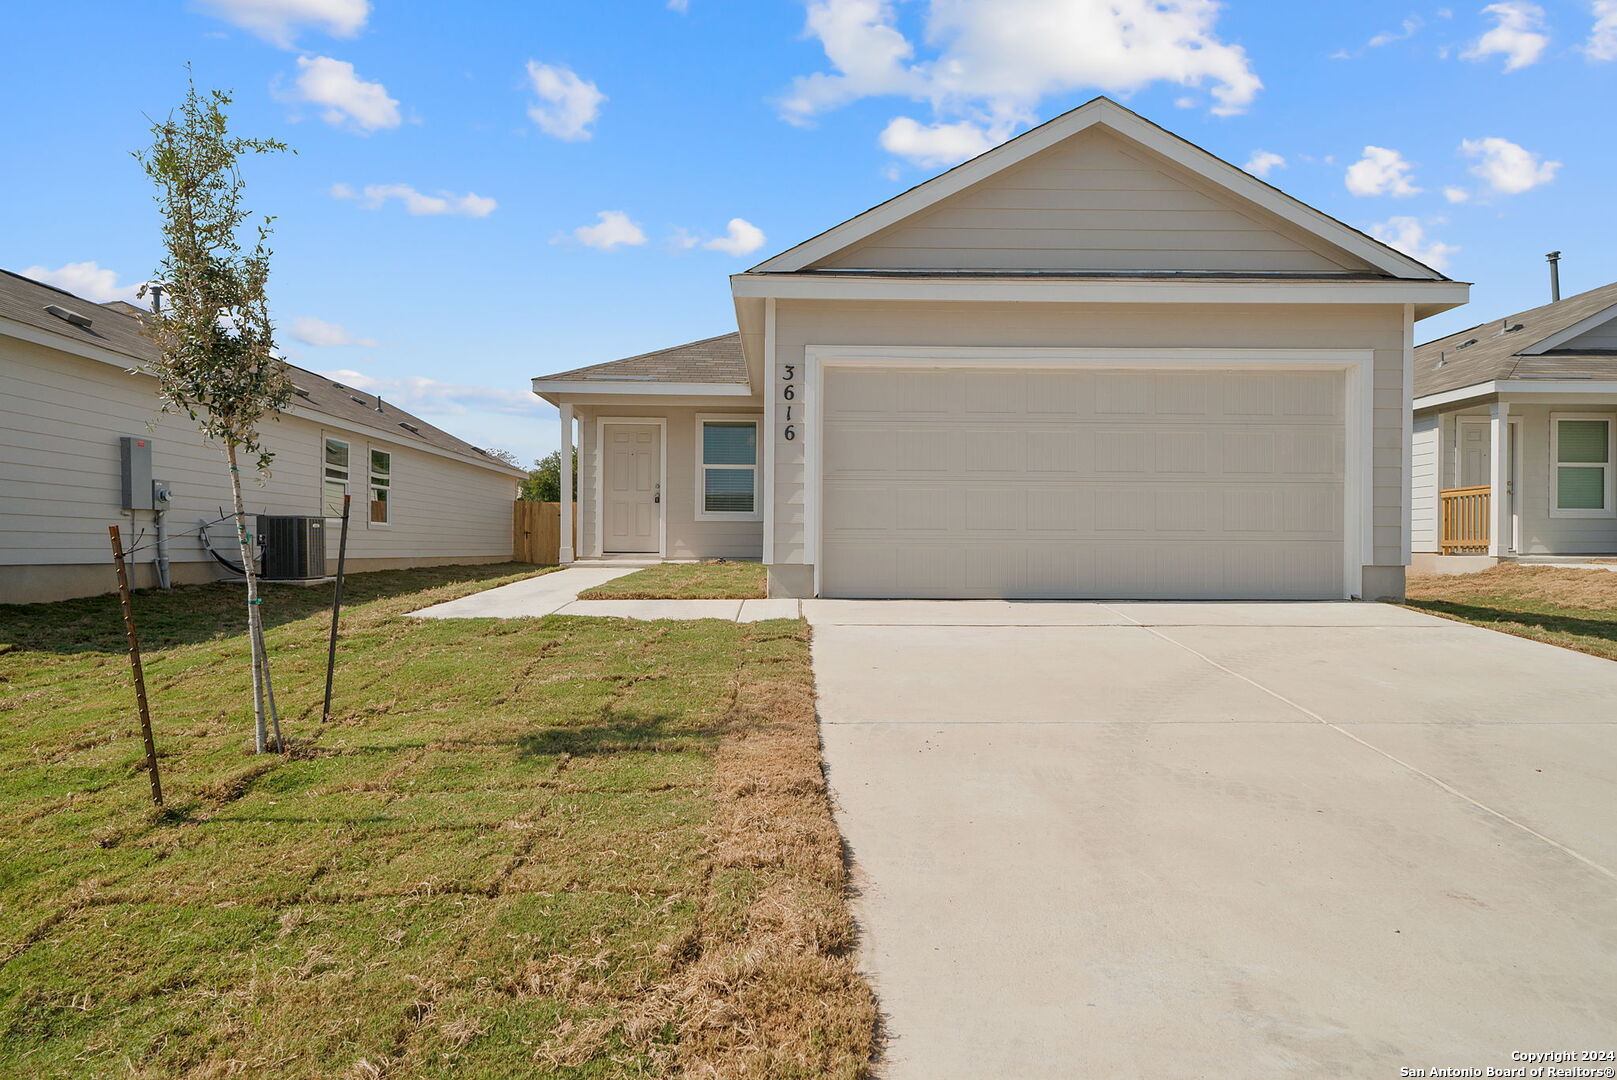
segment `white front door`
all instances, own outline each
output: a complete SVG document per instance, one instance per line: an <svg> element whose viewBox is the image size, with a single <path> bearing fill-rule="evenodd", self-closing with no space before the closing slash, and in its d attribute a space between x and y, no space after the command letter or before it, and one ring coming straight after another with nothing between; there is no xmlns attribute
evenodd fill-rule
<svg viewBox="0 0 1617 1080"><path fill-rule="evenodd" d="M608 553L658 553L660 548L661 500L661 429L657 424L603 424L605 468L604 481L604 517L603 552Z"/></svg>
<svg viewBox="0 0 1617 1080"><path fill-rule="evenodd" d="M1484 486L1491 484L1491 434L1489 421L1462 420L1459 425L1459 480L1458 487Z"/></svg>

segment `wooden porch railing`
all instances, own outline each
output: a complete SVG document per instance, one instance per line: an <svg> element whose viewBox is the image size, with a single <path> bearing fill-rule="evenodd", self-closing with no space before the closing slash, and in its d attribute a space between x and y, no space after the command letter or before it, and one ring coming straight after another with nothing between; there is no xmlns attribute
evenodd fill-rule
<svg viewBox="0 0 1617 1080"><path fill-rule="evenodd" d="M1487 554L1489 546L1490 500L1490 487L1485 485L1440 490L1441 527L1440 546L1443 555Z"/></svg>

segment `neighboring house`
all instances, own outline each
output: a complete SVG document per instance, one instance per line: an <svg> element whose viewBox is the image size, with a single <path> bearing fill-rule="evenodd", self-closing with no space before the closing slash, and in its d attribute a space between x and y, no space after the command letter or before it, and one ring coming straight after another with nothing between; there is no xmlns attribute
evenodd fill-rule
<svg viewBox="0 0 1617 1080"><path fill-rule="evenodd" d="M1614 283L1449 335L1416 348L1412 522L1417 568L1450 570L1481 569L1505 557L1617 554L1617 329L1617 287Z"/></svg>
<svg viewBox="0 0 1617 1080"><path fill-rule="evenodd" d="M534 392L559 407L567 442L579 422L579 550L563 556L761 557L773 596L924 597L1378 598L1400 596L1409 555L1408 437L1413 322L1465 303L1469 288L1319 212L1101 97L731 278L740 333L533 380Z"/></svg>
<svg viewBox="0 0 1617 1080"><path fill-rule="evenodd" d="M185 414L160 412L154 377L129 371L155 355L155 346L140 333L137 307L119 302L103 306L26 278L0 271L0 603L27 603L103 593L115 587L106 526L120 523L127 545L143 546L135 557L137 587L155 584L154 517L149 509L123 510L120 436L135 436L150 442L154 478L172 485L172 501L166 516L171 579L176 582L210 581L227 574L197 536L200 523L218 518L231 502L226 463L219 445L206 442ZM261 427L265 445L276 453L268 482L260 486L246 468L244 492L249 514L332 516L326 542L334 558L343 491L353 495L348 567L357 570L506 560L512 553L511 506L522 473L409 413L302 368L291 368L297 392L290 407ZM234 563L240 560L233 532L227 525L212 527L212 548Z"/></svg>

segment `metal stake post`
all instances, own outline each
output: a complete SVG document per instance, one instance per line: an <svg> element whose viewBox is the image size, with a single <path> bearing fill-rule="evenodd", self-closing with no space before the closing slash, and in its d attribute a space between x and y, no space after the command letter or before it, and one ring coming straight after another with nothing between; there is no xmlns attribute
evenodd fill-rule
<svg viewBox="0 0 1617 1080"><path fill-rule="evenodd" d="M163 806L163 800L140 651L132 605L132 597L119 525L109 525L109 536L114 556L138 709L154 805Z"/></svg>
<svg viewBox="0 0 1617 1080"><path fill-rule="evenodd" d="M343 508L339 544L339 549L328 651L328 662L322 718L322 722L329 720L333 686L334 670L344 578L346 549L348 540L351 496L345 493L343 499Z"/></svg>

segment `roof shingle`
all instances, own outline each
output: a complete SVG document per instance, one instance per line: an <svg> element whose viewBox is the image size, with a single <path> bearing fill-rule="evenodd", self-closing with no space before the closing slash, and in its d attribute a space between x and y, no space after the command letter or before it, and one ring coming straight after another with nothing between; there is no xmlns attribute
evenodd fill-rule
<svg viewBox="0 0 1617 1080"><path fill-rule="evenodd" d="M731 332L699 341L539 377L540 381L559 380L583 381L593 379L657 382L745 384L749 381L739 333Z"/></svg>
<svg viewBox="0 0 1617 1080"><path fill-rule="evenodd" d="M1469 328L1417 346L1414 352L1416 398L1500 379L1527 376L1585 375L1617 377L1617 355L1592 351L1557 350L1541 355L1523 356L1522 351L1617 303L1617 283L1611 283L1567 298Z"/></svg>
<svg viewBox="0 0 1617 1080"><path fill-rule="evenodd" d="M94 345L146 364L158 356L156 344L143 334L133 306L120 301L100 304L9 271L0 270L0 316L73 340ZM421 443L491 467L508 468L479 448L375 396L289 363L289 375L299 391L293 402L341 421L386 430L401 444ZM89 317L91 325L82 327L45 311L49 304Z"/></svg>

